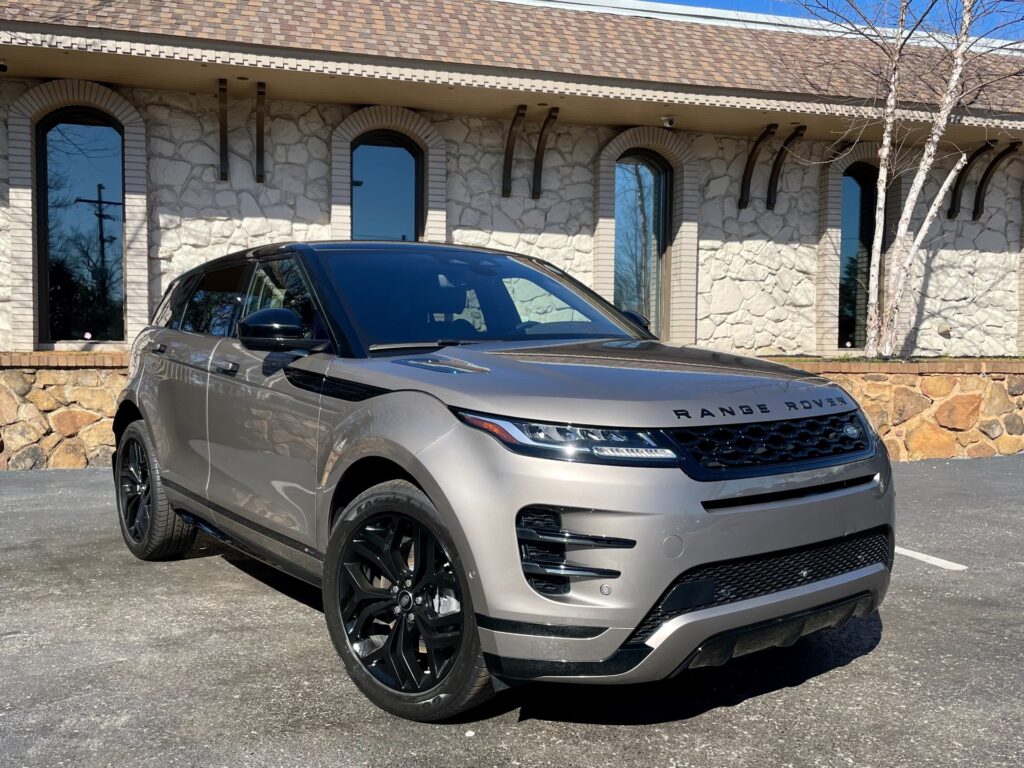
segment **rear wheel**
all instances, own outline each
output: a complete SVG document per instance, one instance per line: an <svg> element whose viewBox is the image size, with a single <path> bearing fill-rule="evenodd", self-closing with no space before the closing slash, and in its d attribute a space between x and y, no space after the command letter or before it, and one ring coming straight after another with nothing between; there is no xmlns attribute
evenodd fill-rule
<svg viewBox="0 0 1024 768"><path fill-rule="evenodd" d="M115 468L118 514L121 532L127 546L136 557L145 560L170 559L181 555L191 547L196 535L196 528L182 520L172 509L166 499L152 441L144 421L138 420L128 425L119 440Z"/></svg>
<svg viewBox="0 0 1024 768"><path fill-rule="evenodd" d="M493 691L480 647L465 574L452 541L430 500L408 481L392 481L373 487L356 498L340 517L331 534L325 567L324 606L330 635L354 682L376 705L398 716L425 721L446 719L485 701Z"/></svg>

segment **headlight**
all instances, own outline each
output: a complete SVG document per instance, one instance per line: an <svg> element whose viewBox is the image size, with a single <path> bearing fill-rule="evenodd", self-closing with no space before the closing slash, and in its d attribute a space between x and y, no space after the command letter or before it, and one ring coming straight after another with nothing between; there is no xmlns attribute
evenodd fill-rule
<svg viewBox="0 0 1024 768"><path fill-rule="evenodd" d="M677 462L676 452L660 444L651 432L625 429L579 426L525 421L466 412L457 412L458 417L468 425L489 433L514 452L560 460L596 463L635 465L671 465Z"/></svg>

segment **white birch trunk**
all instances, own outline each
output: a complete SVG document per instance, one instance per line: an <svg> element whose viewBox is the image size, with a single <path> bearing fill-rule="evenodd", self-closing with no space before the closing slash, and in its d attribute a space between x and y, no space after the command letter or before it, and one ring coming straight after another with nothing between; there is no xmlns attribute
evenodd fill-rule
<svg viewBox="0 0 1024 768"><path fill-rule="evenodd" d="M905 270L903 265L912 260L919 250L914 244L923 241L922 232L926 232L930 222L926 220L922 225L918 234L911 242L909 235L915 210L928 176L932 170L939 144L949 122L950 115L961 99L965 61L970 44L970 32L973 22L973 13L976 0L963 0L962 16L951 55L952 60L945 90L934 118L897 225L892 250L893 259L901 265L889 282L889 295L883 315L879 336L887 340L881 352L883 356L891 356L895 342L900 306L909 272L909 263Z"/></svg>
<svg viewBox="0 0 1024 768"><path fill-rule="evenodd" d="M896 32L897 40L891 51L890 66L883 117L883 131L879 157L879 170L876 187L875 225L869 261L869 279L866 324L865 353L866 357L875 357L878 352L878 345L881 326L880 289L880 279L885 231L885 215L892 160L893 142L896 129L902 44L904 39L909 0L901 0L898 26Z"/></svg>
<svg viewBox="0 0 1024 768"><path fill-rule="evenodd" d="M887 304L887 315L884 330L881 336L881 356L890 357L894 352L898 328L899 310L902 305L903 297L912 266L930 230L939 214L944 201L956 177L967 162L966 154L961 153L956 163L945 178L926 215L913 241L904 250L903 257L892 280L892 294Z"/></svg>

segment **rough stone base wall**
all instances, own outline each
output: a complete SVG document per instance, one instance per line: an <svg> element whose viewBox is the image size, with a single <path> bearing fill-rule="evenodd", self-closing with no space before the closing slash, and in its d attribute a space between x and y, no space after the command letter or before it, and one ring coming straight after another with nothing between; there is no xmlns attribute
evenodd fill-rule
<svg viewBox="0 0 1024 768"><path fill-rule="evenodd" d="M966 364L948 363L949 372L883 372L876 369L899 368L899 364L875 366L860 364L796 363L800 366L837 382L855 397L884 440L893 461L939 458L973 458L1024 453L1024 362L996 363L1003 370L995 372L983 370L984 364L971 362ZM127 379L124 367L76 368L0 367L0 469L69 468L109 465L113 448L112 420L117 396ZM958 365L978 370L956 371Z"/></svg>
<svg viewBox="0 0 1024 768"><path fill-rule="evenodd" d="M114 446L112 427L116 398L126 381L125 371L118 369L0 369L0 469L81 468L88 466L109 466Z"/></svg>
<svg viewBox="0 0 1024 768"><path fill-rule="evenodd" d="M868 373L864 374L825 374L842 385L859 403L883 439L893 461L963 457L975 458L1014 454L1024 451L1024 374L909 374Z"/></svg>

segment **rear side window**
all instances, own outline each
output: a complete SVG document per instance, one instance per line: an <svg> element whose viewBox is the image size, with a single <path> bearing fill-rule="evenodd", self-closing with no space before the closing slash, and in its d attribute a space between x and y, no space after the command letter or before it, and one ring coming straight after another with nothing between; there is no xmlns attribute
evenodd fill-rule
<svg viewBox="0 0 1024 768"><path fill-rule="evenodd" d="M177 279L172 282L164 296L154 315L152 325L177 329L181 322L183 310L191 292L198 278L194 275L184 279Z"/></svg>
<svg viewBox="0 0 1024 768"><path fill-rule="evenodd" d="M203 275L190 298L180 325L180 329L188 332L201 333L217 336L229 336L233 334L245 298L249 265L241 264L207 272Z"/></svg>

